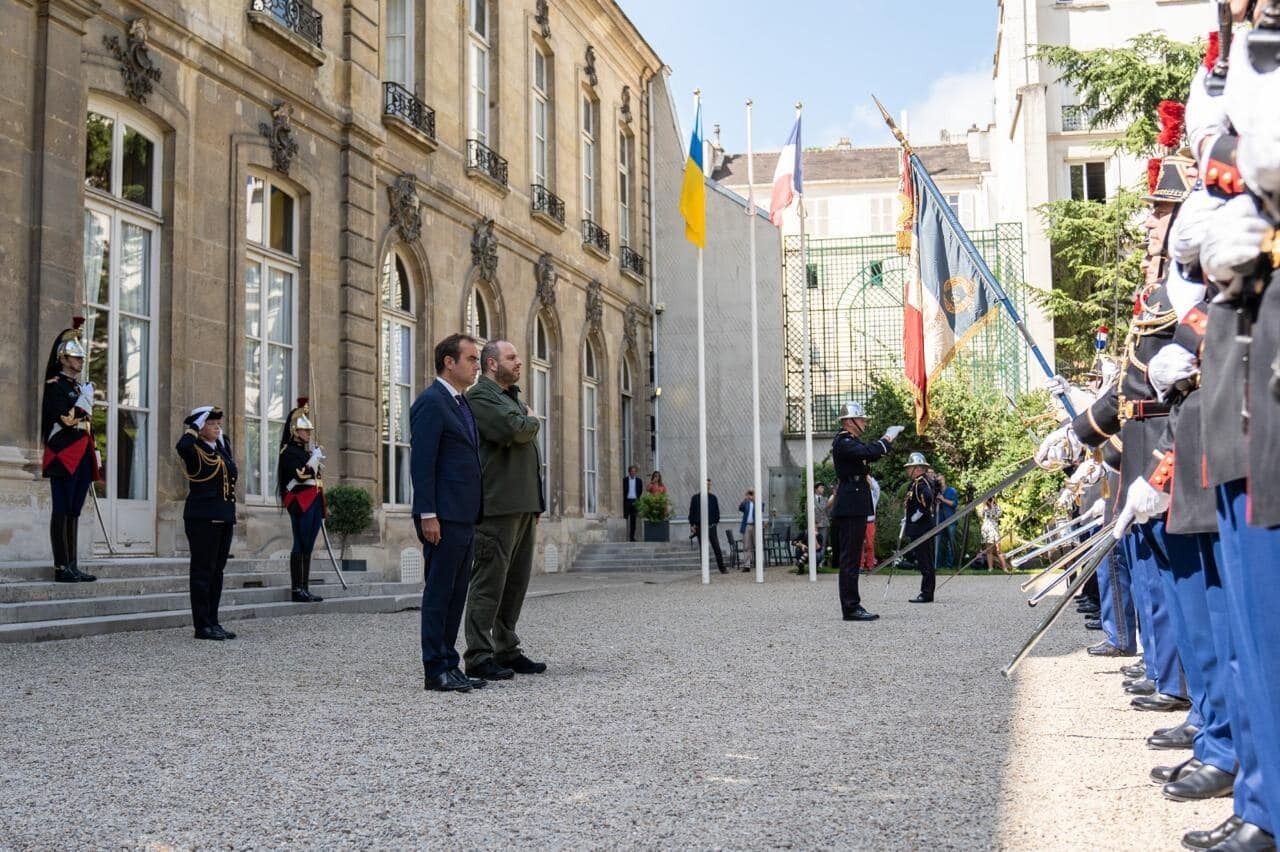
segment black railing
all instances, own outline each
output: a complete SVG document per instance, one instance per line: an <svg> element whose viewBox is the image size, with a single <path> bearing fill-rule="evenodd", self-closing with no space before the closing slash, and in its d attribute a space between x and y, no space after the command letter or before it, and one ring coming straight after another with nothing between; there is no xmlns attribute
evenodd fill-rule
<svg viewBox="0 0 1280 852"><path fill-rule="evenodd" d="M249 10L268 14L294 33L318 47L322 47L322 15L302 0L251 0Z"/></svg>
<svg viewBox="0 0 1280 852"><path fill-rule="evenodd" d="M631 272L640 277L644 277L646 273L646 261L644 257L630 248L629 246L623 245L621 249L620 263L623 270Z"/></svg>
<svg viewBox="0 0 1280 852"><path fill-rule="evenodd" d="M543 214L554 220L563 226L565 222L565 202L541 184L533 184L531 188L531 212Z"/></svg>
<svg viewBox="0 0 1280 852"><path fill-rule="evenodd" d="M590 219L582 219L582 230L583 244L596 249L605 254L610 253L610 236L608 232Z"/></svg>
<svg viewBox="0 0 1280 852"><path fill-rule="evenodd" d="M467 167L478 171L505 187L508 183L508 161L476 139L467 139Z"/></svg>
<svg viewBox="0 0 1280 852"><path fill-rule="evenodd" d="M436 138L435 119L435 112L400 83L392 82L384 82L384 114L402 120L425 135L434 142Z"/></svg>

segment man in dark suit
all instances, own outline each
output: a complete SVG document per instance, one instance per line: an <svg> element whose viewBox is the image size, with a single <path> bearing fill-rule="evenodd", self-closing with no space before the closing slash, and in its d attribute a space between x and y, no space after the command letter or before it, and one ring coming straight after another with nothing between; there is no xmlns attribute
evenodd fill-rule
<svg viewBox="0 0 1280 852"><path fill-rule="evenodd" d="M718 569L722 573L727 573L718 537L717 526L720 519L720 513L717 497L711 491L711 480L707 479L707 488L708 522L709 544L714 552ZM688 513L691 537L699 537L701 532L701 507L700 494L696 493L692 497Z"/></svg>
<svg viewBox="0 0 1280 852"><path fill-rule="evenodd" d="M465 676L459 668L460 658L455 648L473 559L474 529L484 514L478 428L464 393L476 380L480 367L479 347L473 337L454 333L437 344L433 355L438 378L419 395L411 407L411 465L414 525L424 548L425 580L421 609L421 640L425 690L465 692L486 685L484 680Z"/></svg>
<svg viewBox="0 0 1280 852"><path fill-rule="evenodd" d="M624 499L623 504L624 516L627 520L628 532L628 541L635 541L637 522L637 513L635 507L636 500L644 493L644 486L642 480L637 476L638 468L633 465L628 467L628 475L624 478L622 491Z"/></svg>

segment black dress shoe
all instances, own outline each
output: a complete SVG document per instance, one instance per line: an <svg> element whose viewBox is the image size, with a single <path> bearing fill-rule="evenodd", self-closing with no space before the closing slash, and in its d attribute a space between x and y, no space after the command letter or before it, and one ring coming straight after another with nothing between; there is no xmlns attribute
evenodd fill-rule
<svg viewBox="0 0 1280 852"><path fill-rule="evenodd" d="M98 579L96 576L80 570L74 563L69 568L76 576L78 582L94 582Z"/></svg>
<svg viewBox="0 0 1280 852"><path fill-rule="evenodd" d="M224 640L230 640L235 639L237 635L235 632L228 630L220 625L215 625L214 629L221 633Z"/></svg>
<svg viewBox="0 0 1280 852"><path fill-rule="evenodd" d="M1150 779L1153 784L1161 786L1170 782L1179 780L1200 768L1203 764L1194 756L1175 765L1169 766L1157 766L1152 769L1149 774Z"/></svg>
<svg viewBox="0 0 1280 852"><path fill-rule="evenodd" d="M1174 801L1196 801L1232 795L1235 773L1225 771L1207 763L1194 771L1164 785L1161 792L1165 797Z"/></svg>
<svg viewBox="0 0 1280 852"><path fill-rule="evenodd" d="M1274 837L1254 824L1243 821L1239 828L1228 838L1218 845L1211 848L1211 852L1275 852L1276 846Z"/></svg>
<svg viewBox="0 0 1280 852"><path fill-rule="evenodd" d="M933 602L933 598L924 596L923 594L920 594L915 597L909 600L910 603L929 603Z"/></svg>
<svg viewBox="0 0 1280 852"><path fill-rule="evenodd" d="M863 607L859 606L854 610L843 615L843 621L870 621L878 619L879 615L868 612Z"/></svg>
<svg viewBox="0 0 1280 852"><path fill-rule="evenodd" d="M424 675L424 690L429 691L454 692L463 692L470 691L471 687L466 681L460 682L451 677L449 672L444 672L434 675Z"/></svg>
<svg viewBox="0 0 1280 852"><path fill-rule="evenodd" d="M222 633L215 628L209 627L196 629L194 632L194 638L204 640L222 641L226 638Z"/></svg>
<svg viewBox="0 0 1280 852"><path fill-rule="evenodd" d="M1156 693L1152 695L1135 697L1130 703L1135 709L1154 712L1163 712L1184 711L1190 709L1190 703L1187 699L1162 693Z"/></svg>
<svg viewBox="0 0 1280 852"><path fill-rule="evenodd" d="M1094 656L1107 657L1130 657L1132 654L1114 646L1105 641L1087 648L1087 653Z"/></svg>
<svg viewBox="0 0 1280 852"><path fill-rule="evenodd" d="M1183 835L1182 844L1185 848L1193 850L1201 850L1208 849L1225 841L1239 829L1243 820L1234 814L1212 829L1206 830L1190 831Z"/></svg>
<svg viewBox="0 0 1280 852"><path fill-rule="evenodd" d="M1147 746L1153 749L1166 749L1170 750L1189 749L1193 747L1194 739L1199 730L1196 726L1185 723L1179 726L1167 730L1163 733L1155 733L1146 740Z"/></svg>
<svg viewBox="0 0 1280 852"><path fill-rule="evenodd" d="M523 654L519 654L515 657L504 661L503 665L516 673L524 675L537 674L545 673L547 667L546 663L542 662L533 661Z"/></svg>
<svg viewBox="0 0 1280 852"><path fill-rule="evenodd" d="M498 665L492 658L467 667L466 676L483 680L507 680L514 677L514 670Z"/></svg>
<svg viewBox="0 0 1280 852"><path fill-rule="evenodd" d="M291 592L291 602L309 603L311 599L308 593L300 588L294 588Z"/></svg>
<svg viewBox="0 0 1280 852"><path fill-rule="evenodd" d="M1131 682L1124 686L1124 691L1129 694L1140 696L1149 696L1154 694L1156 690L1156 686L1154 682L1146 678L1142 678Z"/></svg>
<svg viewBox="0 0 1280 852"><path fill-rule="evenodd" d="M488 684L485 679L467 676L459 668L455 667L447 672L448 676L452 678L456 683L467 686L472 689L479 689L484 687Z"/></svg>
<svg viewBox="0 0 1280 852"><path fill-rule="evenodd" d="M1100 612L1100 607L1093 604L1082 604L1076 608L1077 613L1084 615L1098 615Z"/></svg>
<svg viewBox="0 0 1280 852"><path fill-rule="evenodd" d="M80 582L78 574L70 568L59 566L55 568L54 577L54 581L62 583L73 583Z"/></svg>
<svg viewBox="0 0 1280 852"><path fill-rule="evenodd" d="M1101 621L1096 619L1090 619L1085 622L1085 629L1090 630L1099 631L1103 629Z"/></svg>
<svg viewBox="0 0 1280 852"><path fill-rule="evenodd" d="M1139 662L1121 667L1120 672L1123 675L1130 678L1139 678L1145 676L1145 666Z"/></svg>

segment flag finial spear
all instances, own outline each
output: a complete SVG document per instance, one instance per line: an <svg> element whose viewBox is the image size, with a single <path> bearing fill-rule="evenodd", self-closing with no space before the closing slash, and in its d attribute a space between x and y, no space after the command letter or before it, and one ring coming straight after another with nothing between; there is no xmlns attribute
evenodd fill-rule
<svg viewBox="0 0 1280 852"><path fill-rule="evenodd" d="M909 154L913 153L911 145L900 128L896 124L881 102L872 94L872 98L879 110L881 115L895 138L899 143Z"/></svg>

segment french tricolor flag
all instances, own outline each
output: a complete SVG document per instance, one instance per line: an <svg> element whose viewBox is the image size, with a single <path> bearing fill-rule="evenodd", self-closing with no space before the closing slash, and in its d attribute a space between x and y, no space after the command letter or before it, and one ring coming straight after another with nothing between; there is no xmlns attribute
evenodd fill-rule
<svg viewBox="0 0 1280 852"><path fill-rule="evenodd" d="M773 180L770 204L770 220L775 226L782 227L784 212L802 191L801 144L801 121L798 115L786 143L779 155Z"/></svg>

